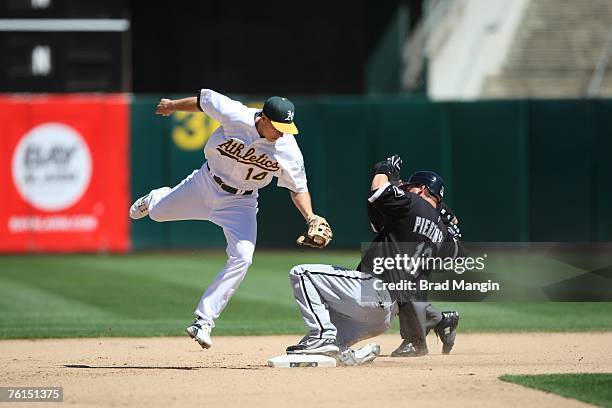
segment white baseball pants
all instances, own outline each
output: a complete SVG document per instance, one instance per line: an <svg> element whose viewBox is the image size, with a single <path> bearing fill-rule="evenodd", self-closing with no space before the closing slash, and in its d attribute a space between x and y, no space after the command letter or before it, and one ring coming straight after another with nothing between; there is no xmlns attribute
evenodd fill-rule
<svg viewBox="0 0 612 408"><path fill-rule="evenodd" d="M389 328L392 320L398 311L397 304L391 301L387 293L379 293L372 290L372 276L366 273L348 270L335 266L319 264L302 264L292 268L290 272L290 278L295 298L298 304L304 321L308 328L308 332L305 337L328 338L335 339L341 350L347 348L360 341L380 334Z"/></svg>
<svg viewBox="0 0 612 408"><path fill-rule="evenodd" d="M257 192L250 195L235 195L225 191L214 181L205 163L200 169L195 171L173 188L165 187L150 191L149 202L149 217L158 222L184 220L208 220L222 227L227 241L226 249L228 260L224 268L219 272L214 281L203 294L194 313L198 318L207 322L214 327L214 322L219 316L240 284L251 264L256 243L257 229Z"/></svg>

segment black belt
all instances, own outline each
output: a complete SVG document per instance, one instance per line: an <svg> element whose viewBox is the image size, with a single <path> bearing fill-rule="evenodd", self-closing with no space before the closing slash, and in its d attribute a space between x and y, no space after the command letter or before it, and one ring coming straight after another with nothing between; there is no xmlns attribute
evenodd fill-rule
<svg viewBox="0 0 612 408"><path fill-rule="evenodd" d="M223 190L232 194L238 194L239 190L224 183L222 179L215 175L211 173L212 175L214 180ZM241 193L241 195L249 195L253 193L253 190L246 190ZM210 168L207 162L207 167L210 172Z"/></svg>

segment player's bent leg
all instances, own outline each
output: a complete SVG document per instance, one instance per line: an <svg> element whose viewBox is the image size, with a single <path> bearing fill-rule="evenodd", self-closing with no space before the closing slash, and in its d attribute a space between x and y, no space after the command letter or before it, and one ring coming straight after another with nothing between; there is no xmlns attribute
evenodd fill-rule
<svg viewBox="0 0 612 408"><path fill-rule="evenodd" d="M196 170L188 176L172 189L165 187L153 190L149 193L148 208L148 212L149 218L155 221L160 222L182 220L208 220L211 212L209 203L214 193L209 185L205 183L201 170Z"/></svg>
<svg viewBox="0 0 612 408"><path fill-rule="evenodd" d="M390 327L392 319L397 312L395 309L395 304L387 305L374 305L370 303L362 304L362 308L358 310L350 317L340 314L332 310L330 314L333 322L338 329L337 342L340 352L337 357L338 363L345 366L350 366L367 364L373 362L376 357L380 355L381 349L377 343L369 343L359 348L350 348L356 343L363 340L377 336L383 333Z"/></svg>
<svg viewBox="0 0 612 408"><path fill-rule="evenodd" d="M436 335L442 342L442 354L449 354L455 343L456 333L459 320L459 314L455 311L450 311L440 312L429 303L425 301L415 301L401 306L400 316L400 330L403 340L402 344L392 353L392 357L416 357L428 354L427 345L425 341L426 333L433 329Z"/></svg>
<svg viewBox="0 0 612 408"><path fill-rule="evenodd" d="M350 317L339 313L332 309L330 313L333 322L336 326L338 331L336 342L341 350L347 349L359 342L382 334L391 327L391 323L397 312L395 304L387 305L376 305L370 303L362 304Z"/></svg>
<svg viewBox="0 0 612 408"><path fill-rule="evenodd" d="M427 355L428 351L426 340L426 317L427 303L423 302L412 302L408 301L399 305L399 312L398 314L400 326L400 333L403 341L398 348L391 353L391 357L417 357Z"/></svg>

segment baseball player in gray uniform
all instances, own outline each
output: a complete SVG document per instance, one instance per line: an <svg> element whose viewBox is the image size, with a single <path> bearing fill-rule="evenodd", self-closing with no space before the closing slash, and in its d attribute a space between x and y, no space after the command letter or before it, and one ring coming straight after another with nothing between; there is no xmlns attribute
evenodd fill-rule
<svg viewBox="0 0 612 408"><path fill-rule="evenodd" d="M197 112L201 111L222 124L210 137L204 149L206 162L175 186L154 189L133 203L129 214L132 219L139 219L148 215L150 219L160 222L180 220L209 220L222 228L227 241L227 263L203 294L194 313L196 318L186 331L204 349L212 346L210 334L215 322L240 284L252 262L257 233L258 190L269 184L274 177L278 177L278 186L288 189L293 203L308 223L308 233L297 240L299 244L320 247L326 246L333 235L325 219L314 214L308 189L303 157L294 135L299 132L294 122L295 107L290 100L278 96L267 98L262 110L247 107L241 103L209 89L201 89L196 96L177 100L161 99L155 113L166 117L177 111Z"/></svg>
<svg viewBox="0 0 612 408"><path fill-rule="evenodd" d="M376 336L389 328L394 317L399 314L401 318L402 337L406 340L393 355L410 356L425 355L423 342L416 344L416 338L424 340L427 330L433 329L442 340L444 353L449 353L454 344L458 318L457 312L439 312L429 303L420 298L415 300L411 292L405 298L374 284L376 277L368 267L372 254L377 253L376 244L384 244L393 251L405 243L415 243L410 248L430 247L433 255L437 255L435 248L452 247L455 255L460 233L455 224L450 230L442 218L450 210L445 206L439 206L443 192L443 181L435 172L415 172L405 184L399 181L399 172L401 161L398 156L394 156L376 165L368 204L373 208L369 213L371 222L377 234L372 245L355 271L336 266L317 264L296 265L289 274L295 296L308 332L299 343L286 349L288 354L325 354L336 355L341 363L354 365L372 361L381 350L370 344L359 350L351 350L350 346L361 340ZM407 305L416 311L409 315ZM413 254L416 259L421 254Z"/></svg>

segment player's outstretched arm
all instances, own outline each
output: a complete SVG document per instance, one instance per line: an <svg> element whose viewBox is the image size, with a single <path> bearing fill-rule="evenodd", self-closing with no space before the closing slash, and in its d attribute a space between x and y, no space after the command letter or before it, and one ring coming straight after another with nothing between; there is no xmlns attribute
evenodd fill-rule
<svg viewBox="0 0 612 408"><path fill-rule="evenodd" d="M294 204L300 213L301 213L305 220L308 220L309 217L313 215L311 199L309 192L296 192L290 191L291 198Z"/></svg>
<svg viewBox="0 0 612 408"><path fill-rule="evenodd" d="M187 98L179 99L175 100L164 98L162 98L156 107L155 114L163 116L168 116L175 112L179 111L192 112L199 112L197 104L197 97L189 97Z"/></svg>

